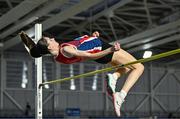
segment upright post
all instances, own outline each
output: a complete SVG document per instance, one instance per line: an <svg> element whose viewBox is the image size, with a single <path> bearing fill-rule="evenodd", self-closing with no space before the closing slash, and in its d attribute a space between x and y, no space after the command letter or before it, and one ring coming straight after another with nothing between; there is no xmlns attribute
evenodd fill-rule
<svg viewBox="0 0 180 119"><path fill-rule="evenodd" d="M36 110L35 115L36 119L42 119L42 114L43 116L42 111L42 105L43 107L42 102L42 85L40 88L39 85L40 84L42 83L42 57L38 58L36 58L35 61L35 66L36 72L35 70L36 74L36 93L35 102L36 100L35 107L36 108L35 112ZM35 24L35 42L37 42L42 36L42 24Z"/></svg>

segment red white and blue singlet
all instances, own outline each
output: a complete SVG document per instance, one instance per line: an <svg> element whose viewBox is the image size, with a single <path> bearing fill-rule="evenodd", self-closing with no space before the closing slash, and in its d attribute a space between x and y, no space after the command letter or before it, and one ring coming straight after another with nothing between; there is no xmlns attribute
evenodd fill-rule
<svg viewBox="0 0 180 119"><path fill-rule="evenodd" d="M72 46L78 50L90 52L88 53L95 53L100 52L105 49L104 47L103 49L104 43L105 42L102 42L99 38L85 35L84 36L77 38L72 41L66 43L62 43L60 46L61 48L58 56L54 58L56 59L55 60L61 63L68 64L70 64L78 62L84 61L84 59L80 57L72 56L74 57L68 57L63 54L61 49L66 46ZM107 44L110 46L106 47L106 48L111 47L111 45ZM102 62L103 61L99 62L102 63ZM101 57L100 59L102 60ZM105 61L104 63L106 63ZM112 56L111 57L112 59Z"/></svg>

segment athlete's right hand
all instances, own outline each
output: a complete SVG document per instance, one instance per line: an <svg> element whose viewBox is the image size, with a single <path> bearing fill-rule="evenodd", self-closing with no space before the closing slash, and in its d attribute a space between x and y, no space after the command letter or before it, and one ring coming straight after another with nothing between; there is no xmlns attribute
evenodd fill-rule
<svg viewBox="0 0 180 119"><path fill-rule="evenodd" d="M120 44L117 42L116 41L112 47L112 51L114 52L117 51L121 49Z"/></svg>
<svg viewBox="0 0 180 119"><path fill-rule="evenodd" d="M100 32L96 31L92 33L92 36L95 37L99 37L99 33Z"/></svg>

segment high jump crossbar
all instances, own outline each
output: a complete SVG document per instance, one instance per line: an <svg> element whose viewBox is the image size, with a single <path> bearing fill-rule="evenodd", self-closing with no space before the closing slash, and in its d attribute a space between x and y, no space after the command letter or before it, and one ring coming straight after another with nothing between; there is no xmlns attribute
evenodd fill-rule
<svg viewBox="0 0 180 119"><path fill-rule="evenodd" d="M106 68L94 71L89 72L82 74L70 77L68 77L60 79L53 80L45 82L40 84L39 87L41 87L47 84L60 83L68 80L82 78L80 77L85 77L93 75L99 73L106 72L114 70L118 68L123 68L134 64L147 62L162 58L170 56L176 54L180 53L180 48L178 49L166 52L152 56L148 58L144 58L131 62L124 64L113 66Z"/></svg>

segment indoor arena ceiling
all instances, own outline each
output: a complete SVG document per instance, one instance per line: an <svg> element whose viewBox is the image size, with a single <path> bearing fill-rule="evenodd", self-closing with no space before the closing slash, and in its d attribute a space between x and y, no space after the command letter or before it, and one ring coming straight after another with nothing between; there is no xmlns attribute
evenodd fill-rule
<svg viewBox="0 0 180 119"><path fill-rule="evenodd" d="M27 32L30 36L34 37L34 27L35 23L43 23L43 31L52 34L59 41L65 42L71 40L76 37L83 34L90 34L96 30L100 32L101 38L108 42L120 41L121 47L138 56L142 51L147 50L152 50L155 54L179 48L180 44L180 0L0 0L0 32L1 50L8 51L8 50L23 51L24 49L21 44L19 39L18 34L22 30ZM176 55L176 56L169 58L168 63L177 63L180 55Z"/></svg>

